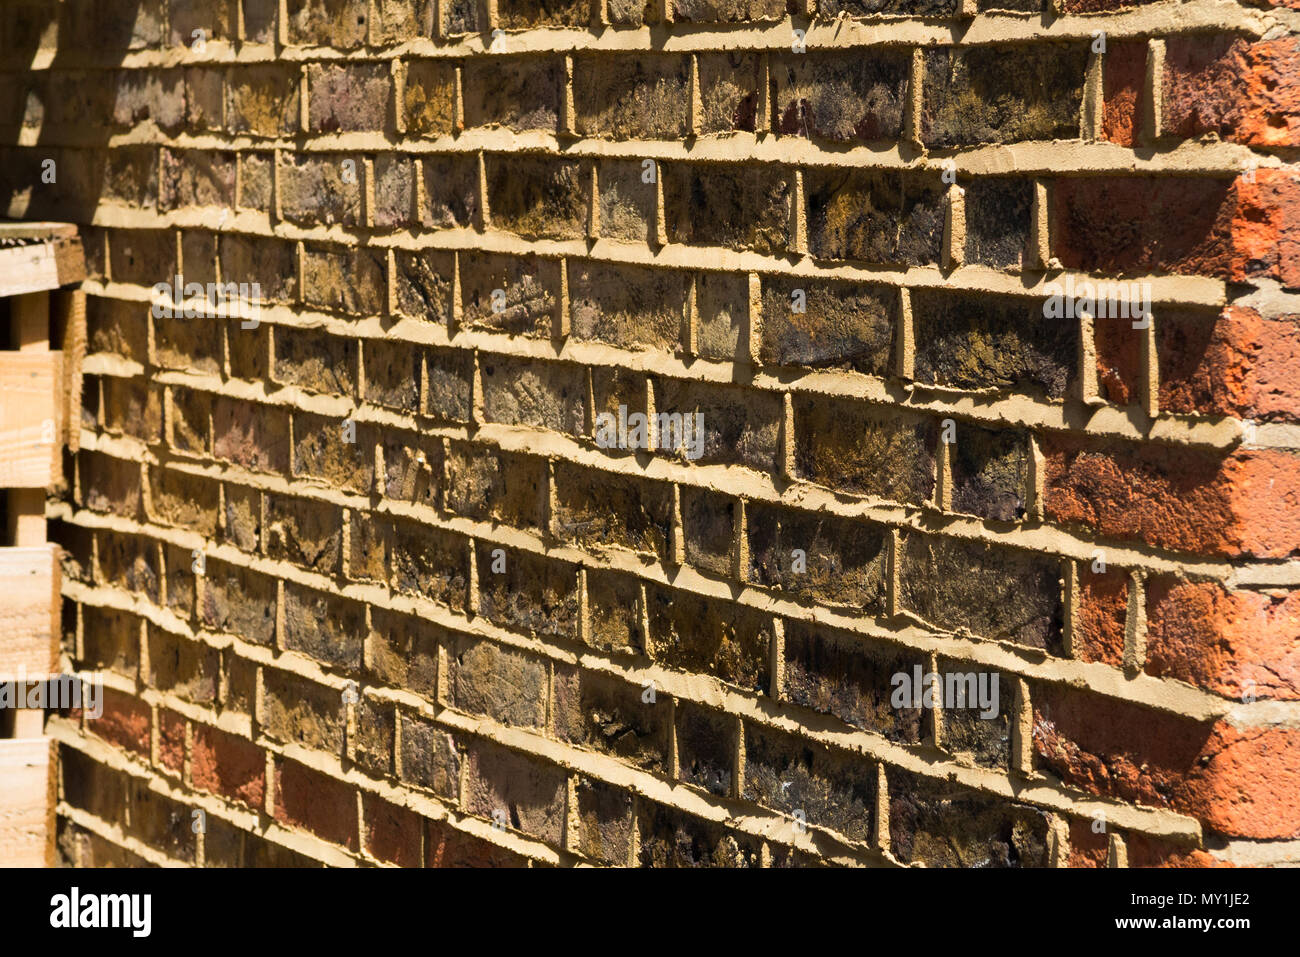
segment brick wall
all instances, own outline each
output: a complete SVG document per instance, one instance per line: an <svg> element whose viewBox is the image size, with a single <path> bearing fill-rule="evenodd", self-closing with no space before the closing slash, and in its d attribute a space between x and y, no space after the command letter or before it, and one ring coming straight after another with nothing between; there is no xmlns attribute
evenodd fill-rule
<svg viewBox="0 0 1300 957"><path fill-rule="evenodd" d="M1196 866L1300 859L1300 207L1300 14L1284 3L979 0L656 0L230 0L4 2L0 197L11 215L82 223L91 274L83 438L51 522L65 550L65 668L104 676L104 714L51 717L59 755L59 853L69 864L467 864ZM596 438L621 413L700 413L699 448L624 450ZM257 283L256 323L214 305L168 319L157 283ZM930 672L999 681L989 708L894 695L898 678ZM1150 321L1117 314L1119 302L1049 313L1052 292L1115 279L1150 303Z"/></svg>

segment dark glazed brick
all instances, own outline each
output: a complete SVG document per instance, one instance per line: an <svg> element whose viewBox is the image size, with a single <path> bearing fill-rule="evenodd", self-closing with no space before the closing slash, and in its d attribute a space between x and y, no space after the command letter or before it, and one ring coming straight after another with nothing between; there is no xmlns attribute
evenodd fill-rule
<svg viewBox="0 0 1300 957"><path fill-rule="evenodd" d="M556 535L561 541L575 542L599 552L611 547L630 550L662 560L667 557L672 527L672 490L670 485L621 476L603 475L595 482L590 470L557 461L555 465L555 508L553 522Z"/></svg>
<svg viewBox="0 0 1300 957"><path fill-rule="evenodd" d="M665 666L689 672L711 674L728 683L753 691L764 692L768 686L768 652L772 628L771 619L755 610L720 599L703 597L659 586L646 586L650 627L650 658Z"/></svg>
<svg viewBox="0 0 1300 957"><path fill-rule="evenodd" d="M813 256L825 259L844 259L883 264L928 265L939 261L944 221L944 188L937 176L891 171L818 169L805 171L805 190L807 197L809 248Z"/></svg>
<svg viewBox="0 0 1300 957"><path fill-rule="evenodd" d="M578 616L577 567L572 565L521 551L504 549L487 542L478 542L477 553L480 611L490 622L537 634L570 637L577 637Z"/></svg>
<svg viewBox="0 0 1300 957"><path fill-rule="evenodd" d="M512 232L529 239L569 239L581 237L585 232L586 190L579 161L520 155L506 156L491 154L485 160L488 201L492 226Z"/></svg>
<svg viewBox="0 0 1300 957"><path fill-rule="evenodd" d="M797 815L810 826L829 828L854 841L869 842L873 831L877 771L865 758L836 755L823 746L752 724L746 724L744 798L789 815Z"/></svg>
<svg viewBox="0 0 1300 957"><path fill-rule="evenodd" d="M762 337L760 357L764 363L785 366L845 368L875 376L887 376L892 364L893 330L897 320L897 292L886 287L867 284L829 282L824 280L765 277L762 284Z"/></svg>
<svg viewBox="0 0 1300 957"><path fill-rule="evenodd" d="M944 681L943 712L941 722L940 744L943 749L980 766L1006 770L1010 765L1011 734L1016 676L995 671L984 666L938 658L938 673ZM995 690L992 683L995 677L998 682Z"/></svg>
<svg viewBox="0 0 1300 957"><path fill-rule="evenodd" d="M694 461L698 464L719 464L744 465L762 472L772 471L776 464L781 406L781 399L773 393L673 379L656 379L654 392L656 414L700 414L703 427L702 453Z"/></svg>
<svg viewBox="0 0 1300 957"><path fill-rule="evenodd" d="M810 623L788 620L785 624L784 649L785 672L783 698L803 707L837 717L851 725L874 731L893 741L916 743L920 741L925 717L922 709L908 703L902 709L893 706L894 676L900 674L911 675L924 661L919 653L903 647Z"/></svg>
<svg viewBox="0 0 1300 957"><path fill-rule="evenodd" d="M1048 863L1047 841L1048 817L1041 811L940 781L922 777L894 768L888 768L890 849L900 861L934 867L1045 867Z"/></svg>
<svg viewBox="0 0 1300 957"><path fill-rule="evenodd" d="M562 103L563 61L555 58L531 57L507 58L495 56L471 60L464 68L465 124L469 128L485 126L503 126L515 131L534 130L555 131Z"/></svg>
<svg viewBox="0 0 1300 957"><path fill-rule="evenodd" d="M1078 322L1044 316L1044 299L950 292L942 289L917 289L912 291L912 310L915 332L915 380L921 383L963 390L991 390L1045 395L1054 399L1064 398L1074 380L1078 346Z"/></svg>
<svg viewBox="0 0 1300 957"><path fill-rule="evenodd" d="M888 540L883 527L837 516L786 509L751 503L746 511L750 566L748 580L793 594L798 599L848 607L869 615L884 612ZM802 550L803 572L795 569L794 550Z"/></svg>
<svg viewBox="0 0 1300 957"><path fill-rule="evenodd" d="M799 477L841 491L849 491L912 504L922 504L930 500L934 485L935 430L933 421L854 401L802 395L794 400L795 468Z"/></svg>
<svg viewBox="0 0 1300 957"><path fill-rule="evenodd" d="M774 166L710 164L660 163L658 167L664 194L666 228L670 242L698 245L717 245L769 254L784 252L788 245L793 192L792 177L784 168Z"/></svg>
<svg viewBox="0 0 1300 957"><path fill-rule="evenodd" d="M643 770L662 771L667 763L670 704L667 695L659 694L650 702L648 692L639 686L606 675L557 664L555 676L554 728L556 736L562 741L613 755Z"/></svg>
<svg viewBox="0 0 1300 957"><path fill-rule="evenodd" d="M684 812L644 800L638 803L639 866L660 868L695 867L758 867L761 861L757 838L726 830L722 825L692 817Z"/></svg>
<svg viewBox="0 0 1300 957"><path fill-rule="evenodd" d="M885 48L876 48L846 52L815 51L782 54L771 66L776 93L776 121L778 133L838 143L869 142L898 139L903 129L904 106L911 61L910 51Z"/></svg>
<svg viewBox="0 0 1300 957"><path fill-rule="evenodd" d="M938 627L1057 653L1061 652L1062 607L1059 563L1049 557L981 542L967 542L907 532L903 547L899 577L901 606Z"/></svg>
<svg viewBox="0 0 1300 957"><path fill-rule="evenodd" d="M718 795L731 795L736 755L736 720L731 716L699 707L689 702L678 703L676 715L676 736L678 752L678 779Z"/></svg>
<svg viewBox="0 0 1300 957"><path fill-rule="evenodd" d="M1025 253L1029 239L1030 221L1034 188L1031 179L981 178L966 185L964 198L966 230L965 259L966 263L1004 268L1021 268L1025 263Z"/></svg>
<svg viewBox="0 0 1300 957"><path fill-rule="evenodd" d="M1031 470L1029 440L1027 434L1011 430L988 430L964 423L957 423L955 443L951 445L952 507L954 511L970 513L984 518L1011 521L1024 517L1031 492Z"/></svg>
<svg viewBox="0 0 1300 957"><path fill-rule="evenodd" d="M1088 48L1083 44L1040 44L1033 46L981 46L963 49L932 50L926 53L921 136L927 145L939 149L985 143L1009 143L1027 140L1078 139Z"/></svg>

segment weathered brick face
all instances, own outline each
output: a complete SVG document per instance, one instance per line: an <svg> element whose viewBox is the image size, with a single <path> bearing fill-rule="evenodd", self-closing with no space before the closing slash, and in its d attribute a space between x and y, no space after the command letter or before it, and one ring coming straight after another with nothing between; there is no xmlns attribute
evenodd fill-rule
<svg viewBox="0 0 1300 957"><path fill-rule="evenodd" d="M79 446L52 524L64 548L65 666L105 676L104 715L58 717L61 855L68 864L513 866L560 864L679 866L1192 866L1287 859L1300 835L1300 332L1300 22L1246 4L1078 2L915 0L557 0L215 0L4 3L0 28L0 201L10 216L80 222L87 253L89 350ZM165 312L176 279L199 284L176 315Z"/></svg>

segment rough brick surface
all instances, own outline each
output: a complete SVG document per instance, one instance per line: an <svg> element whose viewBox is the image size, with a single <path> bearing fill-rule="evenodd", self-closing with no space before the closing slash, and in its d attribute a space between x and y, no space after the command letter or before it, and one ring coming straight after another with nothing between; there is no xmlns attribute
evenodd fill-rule
<svg viewBox="0 0 1300 957"><path fill-rule="evenodd" d="M0 25L0 203L9 217L79 222L88 260L88 353L80 439L50 525L64 549L64 666L106 676L103 716L57 715L61 858L80 865L719 866L1199 866L1298 862L1300 458L1300 56L1294 11L1194 0L1172 7L1116 0L888 0L499 0L73 1L7 4ZM201 842L188 826L198 805L209 821Z"/></svg>

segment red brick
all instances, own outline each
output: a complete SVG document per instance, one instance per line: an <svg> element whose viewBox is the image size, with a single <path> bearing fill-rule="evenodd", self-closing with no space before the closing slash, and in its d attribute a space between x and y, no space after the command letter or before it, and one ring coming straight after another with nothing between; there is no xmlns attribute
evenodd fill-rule
<svg viewBox="0 0 1300 957"><path fill-rule="evenodd" d="M1058 178L1051 183L1050 222L1052 252L1066 268L1123 273L1160 271L1227 276L1235 266L1233 222L1236 194L1231 180L1183 177L1100 177Z"/></svg>
<svg viewBox="0 0 1300 957"><path fill-rule="evenodd" d="M1148 627L1146 673L1158 676L1176 678L1233 698L1252 693L1256 698L1300 699L1300 647L1295 640L1300 631L1300 592L1273 594L1249 591L1231 591L1216 583L1193 583L1164 578L1149 582L1146 599Z"/></svg>
<svg viewBox="0 0 1300 957"><path fill-rule="evenodd" d="M1238 451L1226 456L1207 450L1149 445L1101 449L1067 436L1046 436L1043 445L1046 460L1045 503L1048 519L1068 525L1084 525L1107 537L1140 540L1159 547L1208 554L1281 558L1300 551L1300 516L1295 507L1300 500L1300 458L1282 451Z"/></svg>
<svg viewBox="0 0 1300 957"><path fill-rule="evenodd" d="M1140 131L1143 111L1146 107L1145 86L1146 54L1147 44L1143 41L1119 41L1108 44L1104 60L1102 138L1126 146L1136 145Z"/></svg>
<svg viewBox="0 0 1300 957"><path fill-rule="evenodd" d="M1191 139L1211 132L1232 141L1259 147L1300 147L1300 38L1293 37L1253 43L1230 35L1209 36L1201 35L1173 37L1166 42L1163 82L1162 133Z"/></svg>
<svg viewBox="0 0 1300 957"><path fill-rule="evenodd" d="M1238 209L1233 224L1234 257L1229 278L1240 280L1251 278L1279 279L1288 288L1300 288L1300 174L1284 170L1262 169L1255 172L1255 182L1237 181Z"/></svg>
<svg viewBox="0 0 1300 957"><path fill-rule="evenodd" d="M1135 833L1124 834L1129 868L1149 868L1168 867L1185 868L1232 867L1230 863L1216 859L1205 851Z"/></svg>
<svg viewBox="0 0 1300 957"><path fill-rule="evenodd" d="M425 820L411 810L391 804L370 794L364 794L362 802L365 851L378 859L404 867L421 867L422 832Z"/></svg>
<svg viewBox="0 0 1300 957"><path fill-rule="evenodd" d="M1069 688L1041 685L1034 689L1033 745L1038 765L1058 775L1067 784L1099 795L1191 814L1224 836L1263 839L1293 839L1300 834L1300 731L1288 727L1237 729L1224 720L1214 725Z"/></svg>
<svg viewBox="0 0 1300 957"><path fill-rule="evenodd" d="M195 724L191 768L193 787L212 792L261 810L264 802L266 761L264 752L251 742L209 726Z"/></svg>
<svg viewBox="0 0 1300 957"><path fill-rule="evenodd" d="M1070 868L1103 868L1107 866L1109 841L1106 833L1094 831L1095 819L1072 819L1069 823L1069 836L1070 852L1067 862Z"/></svg>
<svg viewBox="0 0 1300 957"><path fill-rule="evenodd" d="M285 825L303 828L327 841L356 851L358 844L358 826L356 794L350 785L291 761L277 760L275 771L275 819Z"/></svg>
<svg viewBox="0 0 1300 957"><path fill-rule="evenodd" d="M102 702L103 711L98 719L87 714L87 727L91 732L116 745L146 757L150 754L150 739L151 711L149 705L140 700L110 688L104 688Z"/></svg>
<svg viewBox="0 0 1300 957"><path fill-rule="evenodd" d="M1111 568L1104 572L1093 572L1090 563L1083 563L1078 572L1078 606L1075 612L1073 640L1075 658L1090 662L1102 662L1117 666L1123 663L1129 583L1128 572Z"/></svg>
<svg viewBox="0 0 1300 957"><path fill-rule="evenodd" d="M159 761L167 769L179 774L183 768L185 749L185 730L186 720L181 714L165 709L159 709Z"/></svg>
<svg viewBox="0 0 1300 957"><path fill-rule="evenodd" d="M1159 359L1159 406L1162 412L1223 415L1260 420L1300 418L1300 384L1294 371L1300 366L1300 315L1267 319L1251 308L1230 306L1217 316L1173 311L1161 314L1156 320L1157 348Z"/></svg>
<svg viewBox="0 0 1300 957"><path fill-rule="evenodd" d="M526 867L526 860L518 855L485 840L456 830L447 824L430 821L428 827L428 851L426 861L426 867Z"/></svg>

